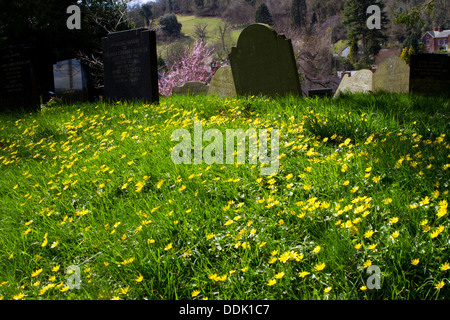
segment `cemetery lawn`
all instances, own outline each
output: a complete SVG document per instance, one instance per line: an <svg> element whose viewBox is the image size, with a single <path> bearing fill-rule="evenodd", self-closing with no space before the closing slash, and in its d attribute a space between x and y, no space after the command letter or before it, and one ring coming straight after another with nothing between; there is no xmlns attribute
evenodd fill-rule
<svg viewBox="0 0 450 320"><path fill-rule="evenodd" d="M225 99L208 96L163 98L158 105L128 103L52 106L35 114L0 115L0 299L367 299L450 299L449 202L449 100L397 94L355 95L323 100L291 97L276 99L257 97ZM170 140L173 131L182 127L193 133L194 121L203 121L203 129L216 128L225 134L225 129L280 128L280 169L274 176L261 176L259 164L174 165L170 150L179 142ZM69 289L68 280L75 278L64 272L72 265L80 266L81 289ZM366 271L376 265L381 273L380 289L370 288L376 281Z"/></svg>

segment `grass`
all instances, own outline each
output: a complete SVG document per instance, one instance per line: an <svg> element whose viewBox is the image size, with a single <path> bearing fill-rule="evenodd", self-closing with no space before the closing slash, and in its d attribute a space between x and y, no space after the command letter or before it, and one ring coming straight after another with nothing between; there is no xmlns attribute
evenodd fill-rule
<svg viewBox="0 0 450 320"><path fill-rule="evenodd" d="M207 24L207 30L206 28L207 34L206 41L211 40L218 40L218 36L217 32L218 28L223 22L220 18L200 17L192 16L178 16L178 20L182 25L181 32L190 37L195 39L195 28L198 23ZM232 29L230 35L232 43L236 43L240 33L243 30L239 29Z"/></svg>
<svg viewBox="0 0 450 320"><path fill-rule="evenodd" d="M372 95L344 95L337 99L282 98L248 97L225 99L206 96L164 98L158 106L139 103L89 104L53 106L34 114L6 114L0 116L0 299L377 299L449 299L449 223L447 210L449 177L449 100L435 98L413 97L397 94ZM170 139L173 130L184 128L192 132L194 121L202 120L204 130L216 128L223 132L232 128L280 128L280 169L274 176L261 176L259 164L174 165L169 151L178 143ZM80 290L68 288L66 269L74 265L80 267ZM369 265L379 266L381 285L379 290L367 288Z"/></svg>

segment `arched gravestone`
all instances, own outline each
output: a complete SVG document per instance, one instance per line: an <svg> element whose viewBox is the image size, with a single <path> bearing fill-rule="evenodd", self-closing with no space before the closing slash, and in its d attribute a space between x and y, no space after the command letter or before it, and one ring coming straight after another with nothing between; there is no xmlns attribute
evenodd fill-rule
<svg viewBox="0 0 450 320"><path fill-rule="evenodd" d="M223 66L217 70L211 81L208 92L208 95L214 95L222 97L231 97L236 96L236 90L233 77L232 71L230 66Z"/></svg>
<svg viewBox="0 0 450 320"><path fill-rule="evenodd" d="M409 86L410 68L404 60L399 57L391 57L384 60L379 66L375 73L373 74L372 89L373 92L384 91L390 92L409 93Z"/></svg>
<svg viewBox="0 0 450 320"><path fill-rule="evenodd" d="M353 93L359 92L366 93L371 92L372 88L373 72L367 69L363 69L358 71L351 77L347 74L345 74L338 88L335 93L334 97L338 97L342 93L346 92Z"/></svg>
<svg viewBox="0 0 450 320"><path fill-rule="evenodd" d="M261 94L269 96L279 95L284 96L289 94L302 95L301 87L292 45L291 40L282 35L278 35L275 30L268 26L263 24L253 24L244 29L241 33L237 42L237 46L232 48L229 58L237 94L240 95L257 95Z"/></svg>

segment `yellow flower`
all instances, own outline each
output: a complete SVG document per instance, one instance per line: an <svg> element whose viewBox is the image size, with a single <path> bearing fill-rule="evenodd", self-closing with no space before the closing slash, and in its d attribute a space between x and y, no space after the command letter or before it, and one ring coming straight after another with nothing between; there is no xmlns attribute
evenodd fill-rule
<svg viewBox="0 0 450 320"><path fill-rule="evenodd" d="M280 279L286 274L283 272L281 272L277 274L273 277L276 279Z"/></svg>
<svg viewBox="0 0 450 320"><path fill-rule="evenodd" d="M331 291L332 289L332 287L328 287L324 289L324 293L327 293Z"/></svg>
<svg viewBox="0 0 450 320"><path fill-rule="evenodd" d="M444 281L440 281L439 283L435 285L435 288L439 290L439 289L443 288L445 284Z"/></svg>
<svg viewBox="0 0 450 320"><path fill-rule="evenodd" d="M269 280L267 284L268 286L272 286L272 285L276 284L276 279L273 279Z"/></svg>
<svg viewBox="0 0 450 320"><path fill-rule="evenodd" d="M413 259L411 262L412 266L413 264L414 266L419 264L420 260L421 259Z"/></svg>
<svg viewBox="0 0 450 320"><path fill-rule="evenodd" d="M372 265L372 261L370 260L366 260L368 261L365 261L363 265L364 265L364 268L366 268Z"/></svg>
<svg viewBox="0 0 450 320"><path fill-rule="evenodd" d="M373 244L369 246L368 249L371 250L375 249L376 248L378 244Z"/></svg>
<svg viewBox="0 0 450 320"><path fill-rule="evenodd" d="M143 277L140 273L139 276L134 280L139 283L140 282L143 280Z"/></svg>
<svg viewBox="0 0 450 320"><path fill-rule="evenodd" d="M394 218L389 219L389 222L393 224L397 223L399 220L399 218L398 217L394 217Z"/></svg>
<svg viewBox="0 0 450 320"><path fill-rule="evenodd" d="M186 189L186 186L184 185L182 185L179 189L180 192Z"/></svg>
<svg viewBox="0 0 450 320"><path fill-rule="evenodd" d="M359 243L354 246L355 248L355 249L359 250L362 246L362 243Z"/></svg>
<svg viewBox="0 0 450 320"><path fill-rule="evenodd" d="M206 236L207 240L209 240L214 237L214 234L212 233Z"/></svg>
<svg viewBox="0 0 450 320"><path fill-rule="evenodd" d="M345 186L349 185L350 181L349 180L345 180L347 181L343 182L344 187Z"/></svg>
<svg viewBox="0 0 450 320"><path fill-rule="evenodd" d="M390 235L390 238L394 239L398 237L399 235L399 231L396 231Z"/></svg>
<svg viewBox="0 0 450 320"><path fill-rule="evenodd" d="M192 292L191 295L193 297L194 297L198 296L201 292L198 290L196 290Z"/></svg>
<svg viewBox="0 0 450 320"><path fill-rule="evenodd" d="M372 230L367 231L365 234L364 232L364 237L366 238L370 238L374 233L374 231Z"/></svg>
<svg viewBox="0 0 450 320"><path fill-rule="evenodd" d="M277 257L273 257L269 260L269 264L271 264L275 263L278 259Z"/></svg>
<svg viewBox="0 0 450 320"><path fill-rule="evenodd" d="M51 248L55 248L58 244L59 242L58 241L54 241L51 246Z"/></svg>
<svg viewBox="0 0 450 320"><path fill-rule="evenodd" d="M320 252L321 248L321 246L316 246L313 251L313 253L317 253Z"/></svg>
<svg viewBox="0 0 450 320"><path fill-rule="evenodd" d="M172 243L170 243L163 249L166 251L172 249L173 246Z"/></svg>
<svg viewBox="0 0 450 320"><path fill-rule="evenodd" d="M44 240L42 244L40 245L43 247L45 247L47 245L48 241L47 239L48 233L45 233L44 238Z"/></svg>
<svg viewBox="0 0 450 320"><path fill-rule="evenodd" d="M299 272L299 277L303 278L310 274L309 272L304 271L300 273Z"/></svg>
<svg viewBox="0 0 450 320"><path fill-rule="evenodd" d="M60 266L61 265L57 265L52 268L52 272L57 272L59 270Z"/></svg>
<svg viewBox="0 0 450 320"><path fill-rule="evenodd" d="M363 291L367 290L367 287L366 286L362 286L361 285L360 290Z"/></svg>
<svg viewBox="0 0 450 320"><path fill-rule="evenodd" d="M136 192L141 192L141 191L145 185L145 182L144 182L138 181L140 182L137 182L135 186L136 188Z"/></svg>
<svg viewBox="0 0 450 320"><path fill-rule="evenodd" d="M41 269L35 270L31 275L31 277L35 277L39 275L43 270L42 267Z"/></svg>
<svg viewBox="0 0 450 320"><path fill-rule="evenodd" d="M14 300L21 300L25 295L22 293L20 293L14 296L13 297Z"/></svg>
<svg viewBox="0 0 450 320"><path fill-rule="evenodd" d="M158 189L160 189L163 184L165 180L163 180L163 179L159 181L156 186L157 186Z"/></svg>
<svg viewBox="0 0 450 320"><path fill-rule="evenodd" d="M392 199L391 198L387 198L382 201L382 202L387 205L391 203L392 201Z"/></svg>
<svg viewBox="0 0 450 320"><path fill-rule="evenodd" d="M448 262L445 263L440 266L440 270L445 271L450 269L450 266Z"/></svg>
<svg viewBox="0 0 450 320"><path fill-rule="evenodd" d="M249 266L245 267L242 269L240 270L243 272L244 272L248 271L248 267Z"/></svg>
<svg viewBox="0 0 450 320"><path fill-rule="evenodd" d="M419 204L423 206L424 205L426 205L430 203L429 199L430 200L428 196L426 196L426 197L422 199L419 203Z"/></svg>
<svg viewBox="0 0 450 320"><path fill-rule="evenodd" d="M326 265L324 264L326 263L318 263L320 264L316 264L314 268L316 271L320 271L324 269Z"/></svg>

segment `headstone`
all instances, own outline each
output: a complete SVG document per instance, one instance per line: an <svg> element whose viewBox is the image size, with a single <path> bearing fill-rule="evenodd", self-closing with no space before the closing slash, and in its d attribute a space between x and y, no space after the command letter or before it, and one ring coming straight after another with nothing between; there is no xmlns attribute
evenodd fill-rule
<svg viewBox="0 0 450 320"><path fill-rule="evenodd" d="M231 97L236 96L236 90L233 77L232 70L230 66L223 66L217 70L213 77L209 86L208 95L214 95L222 97Z"/></svg>
<svg viewBox="0 0 450 320"><path fill-rule="evenodd" d="M237 46L232 48L229 58L237 94L240 95L261 95L273 96L277 95L284 96L289 94L302 95L299 77L291 40L282 35L278 35L275 30L267 25L261 24L253 24L244 29L241 33L237 42Z"/></svg>
<svg viewBox="0 0 450 320"><path fill-rule="evenodd" d="M89 99L88 92L87 75L83 61L75 59L71 59L58 62L53 65L55 94L65 102L88 101Z"/></svg>
<svg viewBox="0 0 450 320"><path fill-rule="evenodd" d="M331 97L333 96L331 88L326 88L322 89L312 89L308 91L308 96L312 98L318 97L321 98Z"/></svg>
<svg viewBox="0 0 450 320"><path fill-rule="evenodd" d="M205 82L195 81L189 81L181 84L172 88L172 94L183 95L197 95L204 94L206 95L208 91L208 86Z"/></svg>
<svg viewBox="0 0 450 320"><path fill-rule="evenodd" d="M450 56L442 54L420 54L416 55L412 55L410 65L411 70L410 73L410 93L415 94L450 97Z"/></svg>
<svg viewBox="0 0 450 320"><path fill-rule="evenodd" d="M104 62L104 93L107 98L115 100L143 100L151 103L159 101L157 64L156 43L156 32L143 28L117 32L108 34L108 36L102 39Z"/></svg>
<svg viewBox="0 0 450 320"><path fill-rule="evenodd" d="M366 93L371 92L372 88L372 82L373 74L371 70L363 69L358 71L353 75L351 77L347 74L345 74L339 85L339 86L335 93L334 97L338 97L341 92L345 92L354 93L359 92Z"/></svg>
<svg viewBox="0 0 450 320"><path fill-rule="evenodd" d="M22 46L17 47L11 47L5 48L0 51L0 111L22 109L29 111L40 109L40 97L37 82L38 81L37 74L36 64L33 57L33 51L30 47Z"/></svg>
<svg viewBox="0 0 450 320"><path fill-rule="evenodd" d="M409 84L410 68L406 62L399 57L394 56L386 59L379 65L376 71L373 75L372 90L373 92L384 91L390 92L409 93Z"/></svg>

